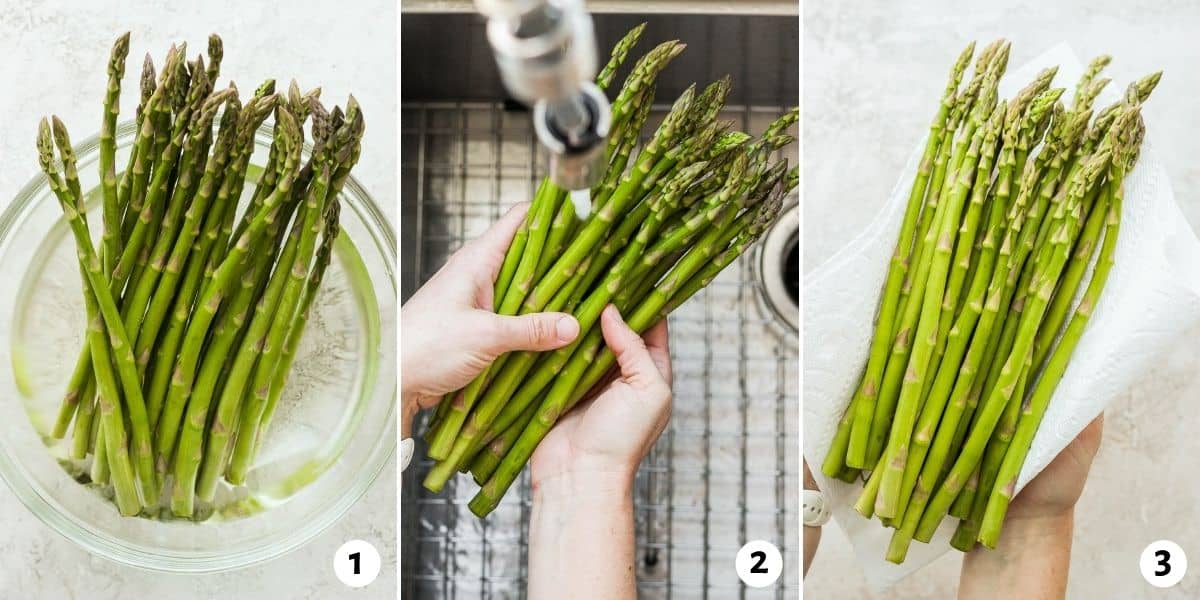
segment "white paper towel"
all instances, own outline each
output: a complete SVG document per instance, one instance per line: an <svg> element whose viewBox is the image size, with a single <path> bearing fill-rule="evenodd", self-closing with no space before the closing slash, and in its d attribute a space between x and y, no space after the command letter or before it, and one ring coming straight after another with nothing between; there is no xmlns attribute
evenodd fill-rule
<svg viewBox="0 0 1200 600"><path fill-rule="evenodd" d="M1156 158L1149 132L1137 164L1127 177L1121 229L1113 269L1099 303L1046 412L1020 476L1018 489L1036 475L1114 398L1140 377L1146 367L1180 333L1200 319L1200 244L1176 204L1164 167ZM946 553L957 520L946 520L929 545L913 541L904 564L896 565L883 560L893 530L854 512L852 505L862 487L827 478L818 470L834 437L838 422L854 392L866 361L879 297L924 142L923 138L915 147L899 181L874 222L836 254L804 277L804 453L827 499L834 504L834 519L846 532L871 584L883 588ZM1043 68L1059 64L1055 87L1066 87L1069 97L1084 67L1068 46L1062 43L1007 74L1000 84L1001 97L1010 98ZM1117 100L1129 82L1113 82L1097 100L1098 107Z"/></svg>

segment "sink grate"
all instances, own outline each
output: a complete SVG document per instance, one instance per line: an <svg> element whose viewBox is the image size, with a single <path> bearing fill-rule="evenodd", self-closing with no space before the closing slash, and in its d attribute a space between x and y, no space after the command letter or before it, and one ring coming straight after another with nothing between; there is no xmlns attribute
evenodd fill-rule
<svg viewBox="0 0 1200 600"><path fill-rule="evenodd" d="M640 598L793 598L799 595L798 357L796 340L783 335L759 296L749 252L670 318L675 400L672 423L641 465L634 490ZM404 265L401 295L408 296L437 270L462 242L475 237L512 205L532 197L546 160L534 137L527 112L506 110L501 102L425 102L402 104L402 240ZM477 520L465 507L476 487L468 478L452 481L440 495L431 495L419 485L432 463L419 457L403 477L402 503L403 595L413 598L523 598L530 500L527 472L488 521ZM781 548L786 569L775 587L759 590L743 587L733 572L733 557L742 544L753 539L768 539ZM747 132L759 133L784 107L730 107L723 116ZM794 146L783 150L794 165L798 151ZM654 109L655 121L665 115L665 106ZM420 439L416 456L424 456Z"/></svg>

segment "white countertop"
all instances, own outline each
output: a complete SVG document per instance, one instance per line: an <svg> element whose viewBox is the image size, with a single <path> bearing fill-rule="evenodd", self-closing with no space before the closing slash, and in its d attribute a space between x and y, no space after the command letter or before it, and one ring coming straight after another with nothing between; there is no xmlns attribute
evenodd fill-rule
<svg viewBox="0 0 1200 600"><path fill-rule="evenodd" d="M80 140L98 130L108 53L114 39L125 30L133 32L121 115L131 115L137 101L136 84L142 58L149 50L159 64L172 41L188 40L190 55L204 51L208 33L220 33L226 45L221 80L235 79L245 98L265 77L275 77L283 87L295 75L304 89L320 84L325 101L341 103L351 91L363 106L367 127L363 156L354 173L395 223L396 164L395 3L389 0L330 3L313 0L282 2L221 0L201 3L170 3L149 1L69 3L57 0L11 0L0 13L0 79L5 82L0 98L0 153L7 167L0 171L0 210L8 204L21 186L38 173L33 143L39 117L52 112L62 116ZM370 491L337 523L305 547L264 565L219 575L189 576L144 572L90 556L34 517L4 485L0 485L0 556L7 557L0 568L0 596L35 599L107 598L333 598L350 596L351 591L337 580L332 571L333 552L345 541L358 538L372 542L382 555L381 575L371 586L353 593L356 598L395 598L396 588L396 482L394 460Z"/></svg>
<svg viewBox="0 0 1200 600"><path fill-rule="evenodd" d="M1196 97L1200 92L1199 47L1200 5L1182 0L1135 3L1105 0L987 2L950 0L908 3L874 0L863 2L807 2L805 7L804 92L805 271L818 266L870 221L894 185L913 146L928 124L953 59L970 38L985 43L1000 35L1013 41L1010 64L1016 65L1065 40L1084 61L1103 52L1115 57L1107 72L1121 88L1134 78L1161 68L1166 75L1143 111L1158 155L1165 162L1178 201L1193 228L1200 227L1200 136L1196 136ZM1154 590L1139 576L1137 559L1144 546L1157 539L1173 539L1191 554L1193 564L1200 555L1200 481L1191 475L1200 446L1200 412L1194 406L1200 394L1200 330L1192 330L1137 386L1121 394L1106 413L1104 440L1076 514L1069 598L1200 598L1200 578L1191 576L1172 590ZM884 594L868 588L845 536L834 523L828 524L804 589L811 598L952 598L957 588L960 555L953 551Z"/></svg>

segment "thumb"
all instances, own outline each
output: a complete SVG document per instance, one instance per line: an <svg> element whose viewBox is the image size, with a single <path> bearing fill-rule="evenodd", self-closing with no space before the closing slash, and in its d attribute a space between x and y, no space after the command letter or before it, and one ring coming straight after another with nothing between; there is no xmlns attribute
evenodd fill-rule
<svg viewBox="0 0 1200 600"><path fill-rule="evenodd" d="M484 344L497 355L514 350L535 351L544 351L557 349L570 343L578 336L580 327L577 320L569 314L552 312L512 316L490 315L494 328L489 340Z"/></svg>
<svg viewBox="0 0 1200 600"><path fill-rule="evenodd" d="M665 385L665 381L642 338L625 323L615 306L609 304L601 315L601 328L607 346L612 350L624 379L635 388L642 390L648 390L660 385Z"/></svg>

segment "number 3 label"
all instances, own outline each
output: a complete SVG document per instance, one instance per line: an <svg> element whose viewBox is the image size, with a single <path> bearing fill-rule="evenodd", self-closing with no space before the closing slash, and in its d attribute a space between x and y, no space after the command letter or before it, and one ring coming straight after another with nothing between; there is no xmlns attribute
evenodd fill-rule
<svg viewBox="0 0 1200 600"><path fill-rule="evenodd" d="M782 568L782 557L777 547L769 542L761 540L756 540L748 543L739 550L735 559L735 567L738 577L748 586L758 588L766 587L773 584L781 574Z"/></svg>
<svg viewBox="0 0 1200 600"><path fill-rule="evenodd" d="M1143 550L1140 558L1139 565L1142 576L1153 586L1161 588L1169 588L1179 583L1185 575L1187 568L1187 558L1182 548L1170 540L1160 540L1152 543Z"/></svg>

